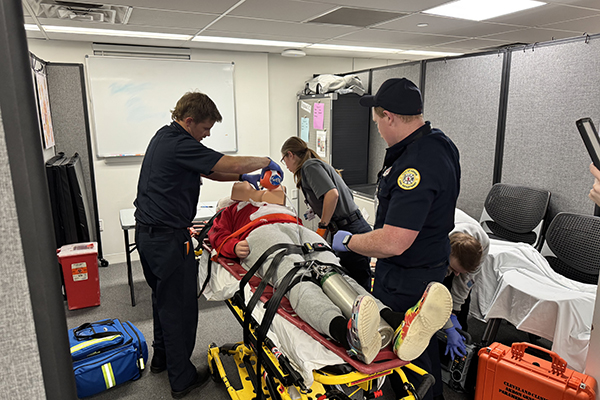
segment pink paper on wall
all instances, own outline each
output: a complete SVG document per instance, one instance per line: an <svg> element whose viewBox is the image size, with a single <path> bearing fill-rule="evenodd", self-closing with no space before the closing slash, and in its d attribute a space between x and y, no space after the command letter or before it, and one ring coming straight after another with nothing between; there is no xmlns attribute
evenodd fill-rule
<svg viewBox="0 0 600 400"><path fill-rule="evenodd" d="M313 128L318 130L322 130L323 129L324 119L324 110L325 104L323 103L315 103L313 107Z"/></svg>

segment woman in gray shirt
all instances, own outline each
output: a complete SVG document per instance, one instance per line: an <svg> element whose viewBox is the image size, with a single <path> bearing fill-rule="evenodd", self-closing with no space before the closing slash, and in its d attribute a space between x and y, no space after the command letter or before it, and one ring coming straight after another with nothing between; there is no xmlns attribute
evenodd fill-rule
<svg viewBox="0 0 600 400"><path fill-rule="evenodd" d="M296 186L302 190L307 203L313 211L320 219L317 232L325 239L330 231L334 235L340 228L355 234L369 232L371 228L361 214L350 190L341 177L340 173L318 156L314 150L308 148L307 143L298 137L291 137L284 142L281 149L282 159L286 166L294 175ZM370 291L371 285L371 279L370 258L351 252L341 252L336 255L340 258L341 265L347 270L348 274L367 290Z"/></svg>

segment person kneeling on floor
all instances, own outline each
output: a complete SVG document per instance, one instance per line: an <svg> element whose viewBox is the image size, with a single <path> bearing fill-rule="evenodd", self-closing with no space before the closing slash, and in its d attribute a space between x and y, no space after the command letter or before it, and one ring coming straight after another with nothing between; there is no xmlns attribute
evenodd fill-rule
<svg viewBox="0 0 600 400"><path fill-rule="evenodd" d="M450 293L442 284L431 282L418 303L403 315L392 311L346 274L342 276L357 294L350 317L346 317L341 310L323 291L319 286L309 280L302 280L290 288L287 296L292 307L298 316L322 334L331 337L361 361L369 365L381 350L382 340L379 332L380 318L386 321L395 331L393 339L393 350L401 360L410 361L418 357L426 348L432 335L446 324L452 309L452 299ZM296 245L307 243L328 245L320 235L301 225L296 218L266 219L267 215L284 215L295 217L293 210L280 204L253 201L274 196L254 190L246 181L233 184L232 196L233 200L221 201L222 212L214 221L208 237L212 246L220 255L230 258L239 258L243 267L248 270L274 243L285 243ZM294 263L315 260L323 264L332 264L339 266L339 260L332 251L317 251L307 254L286 254L268 282L276 289L286 274L294 267ZM272 253L259 269L257 275L264 276L277 253ZM303 267L296 276L308 275Z"/></svg>

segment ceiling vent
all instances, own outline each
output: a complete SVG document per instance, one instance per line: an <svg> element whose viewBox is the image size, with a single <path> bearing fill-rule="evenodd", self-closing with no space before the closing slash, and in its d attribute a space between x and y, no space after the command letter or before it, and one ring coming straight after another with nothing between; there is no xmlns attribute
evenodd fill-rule
<svg viewBox="0 0 600 400"><path fill-rule="evenodd" d="M41 18L56 19L113 24L127 24L132 11L132 7L127 6L95 4L91 3L76 2L52 0L30 0L29 2L36 17Z"/></svg>
<svg viewBox="0 0 600 400"><path fill-rule="evenodd" d="M366 9L362 9L345 7L341 7L333 11L308 21L307 22L332 24L362 27L366 27L396 19L408 15L405 13L385 12Z"/></svg>

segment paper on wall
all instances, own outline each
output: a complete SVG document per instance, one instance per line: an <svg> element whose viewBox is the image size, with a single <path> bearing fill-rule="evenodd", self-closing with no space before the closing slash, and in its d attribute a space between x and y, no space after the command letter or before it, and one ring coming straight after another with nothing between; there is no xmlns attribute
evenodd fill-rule
<svg viewBox="0 0 600 400"><path fill-rule="evenodd" d="M327 151L327 135L326 131L317 131L316 134L317 135L316 139L316 150L317 154L321 157L326 157Z"/></svg>
<svg viewBox="0 0 600 400"><path fill-rule="evenodd" d="M307 117L301 117L301 139L308 143L309 141L309 118Z"/></svg>

